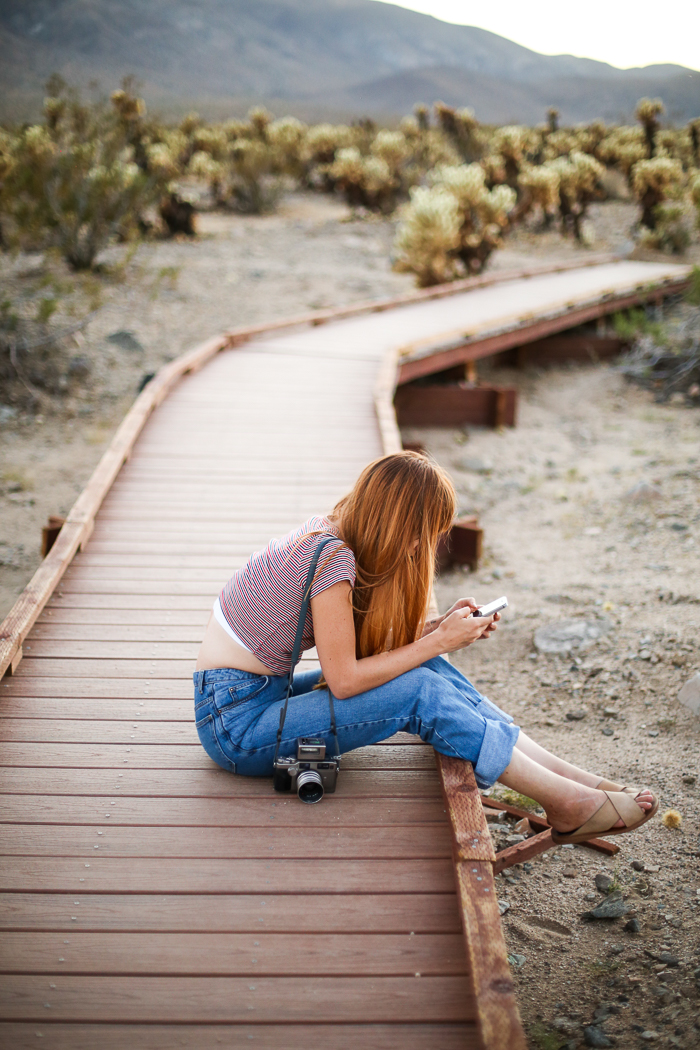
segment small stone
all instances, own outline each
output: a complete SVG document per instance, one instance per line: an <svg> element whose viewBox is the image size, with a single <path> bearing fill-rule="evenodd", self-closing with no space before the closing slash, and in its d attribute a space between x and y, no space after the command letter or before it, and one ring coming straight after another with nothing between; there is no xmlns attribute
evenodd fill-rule
<svg viewBox="0 0 700 1050"><path fill-rule="evenodd" d="M696 775L692 774L684 774L682 777L682 782L687 785L691 786L696 784L697 779Z"/></svg>
<svg viewBox="0 0 700 1050"><path fill-rule="evenodd" d="M107 340L125 350L133 352L143 352L144 348L132 332L125 330L119 330L107 336Z"/></svg>
<svg viewBox="0 0 700 1050"><path fill-rule="evenodd" d="M652 657L652 652L647 649L643 649L638 652L638 658L644 661L649 661Z"/></svg>
<svg viewBox="0 0 700 1050"><path fill-rule="evenodd" d="M633 860L631 863L631 867L636 871L641 872L645 871L645 865L644 861L638 860Z"/></svg>
<svg viewBox="0 0 700 1050"><path fill-rule="evenodd" d="M562 872L563 878L576 878L578 875L578 870L570 868L565 868Z"/></svg>
<svg viewBox="0 0 700 1050"><path fill-rule="evenodd" d="M680 958L668 952L661 952L657 957L659 962L670 968L674 968L679 966Z"/></svg>
<svg viewBox="0 0 700 1050"><path fill-rule="evenodd" d="M584 710L577 710L573 711L567 712L565 717L569 721L578 721L583 720L586 716L587 712Z"/></svg>
<svg viewBox="0 0 700 1050"><path fill-rule="evenodd" d="M629 502L643 503L651 499L659 499L662 495L661 491L657 486L653 486L645 482L640 482L625 493L624 499Z"/></svg>
<svg viewBox="0 0 700 1050"><path fill-rule="evenodd" d="M624 928L625 931L631 933L639 933L641 930L641 925L638 919L632 918L625 923Z"/></svg>
<svg viewBox="0 0 700 1050"><path fill-rule="evenodd" d="M498 900L499 913L502 917L510 908L510 902L503 900Z"/></svg>
<svg viewBox="0 0 700 1050"><path fill-rule="evenodd" d="M622 917L630 910L623 900L621 896L613 896L605 899L595 908L583 914L583 918L589 920L610 920Z"/></svg>
<svg viewBox="0 0 700 1050"><path fill-rule="evenodd" d="M539 651L549 653L564 653L576 649L585 649L609 632L612 625L605 617L598 619L567 619L556 621L538 628L534 635L534 644Z"/></svg>
<svg viewBox="0 0 700 1050"><path fill-rule="evenodd" d="M618 710L614 708L607 707L604 708L602 713L604 717L608 718L612 718L616 719L618 716Z"/></svg>
<svg viewBox="0 0 700 1050"><path fill-rule="evenodd" d="M614 734L614 730L609 726L604 726L601 731L602 735L609 736L613 736Z"/></svg>
<svg viewBox="0 0 700 1050"><path fill-rule="evenodd" d="M700 672L696 672L683 686L679 692L678 697L679 701L695 715L700 715Z"/></svg>
<svg viewBox="0 0 700 1050"><path fill-rule="evenodd" d="M595 901L597 898L595 893L591 892L585 894L584 899L591 902Z"/></svg>
<svg viewBox="0 0 700 1050"><path fill-rule="evenodd" d="M510 834L505 837L505 841L510 845L515 845L525 840L525 836L521 834Z"/></svg>
<svg viewBox="0 0 700 1050"><path fill-rule="evenodd" d="M485 809L484 812L487 823L499 824L505 821L507 817L507 811L500 811L489 809Z"/></svg>
<svg viewBox="0 0 700 1050"><path fill-rule="evenodd" d="M598 873L595 877L595 885L599 892L607 894L613 882L613 878L604 873Z"/></svg>
<svg viewBox="0 0 700 1050"><path fill-rule="evenodd" d="M640 1039L647 1041L653 1041L659 1038L659 1034L653 1030L644 1030L640 1035Z"/></svg>
<svg viewBox="0 0 700 1050"><path fill-rule="evenodd" d="M526 836L532 833L532 828L528 818L523 818L514 825L514 833Z"/></svg>
<svg viewBox="0 0 700 1050"><path fill-rule="evenodd" d="M588 1026L584 1028L584 1041L586 1046L594 1048L608 1048L614 1045L611 1039L604 1033L602 1029L596 1026Z"/></svg>
<svg viewBox="0 0 700 1050"><path fill-rule="evenodd" d="M648 732L648 736L654 738L659 736L659 731L657 730L649 730Z"/></svg>
<svg viewBox="0 0 700 1050"><path fill-rule="evenodd" d="M520 954L514 953L509 953L508 960L511 966L515 969L522 969L526 961L526 956Z"/></svg>

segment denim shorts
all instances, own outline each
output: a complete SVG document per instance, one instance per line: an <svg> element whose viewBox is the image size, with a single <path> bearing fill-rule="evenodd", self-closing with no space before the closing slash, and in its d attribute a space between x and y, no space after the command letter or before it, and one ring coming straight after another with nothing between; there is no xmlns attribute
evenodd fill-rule
<svg viewBox="0 0 700 1050"><path fill-rule="evenodd" d="M383 740L400 731L417 734L439 752L472 762L479 787L491 787L509 763L520 731L511 717L477 691L469 681L443 657L437 657L377 688L334 702L340 751L345 752ZM288 681L287 676L265 676L235 669L221 669L194 672L195 720L200 742L211 759L224 770L245 775L271 776L278 727ZM319 736L325 738L329 754L335 750L331 729L328 689L314 689L320 678L320 670L295 673L279 755L296 755L296 742L300 736Z"/></svg>

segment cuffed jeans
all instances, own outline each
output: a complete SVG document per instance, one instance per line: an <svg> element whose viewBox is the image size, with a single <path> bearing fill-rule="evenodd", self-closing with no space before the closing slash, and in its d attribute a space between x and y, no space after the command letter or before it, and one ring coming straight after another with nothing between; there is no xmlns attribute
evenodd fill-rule
<svg viewBox="0 0 700 1050"><path fill-rule="evenodd" d="M472 762L477 783L482 789L493 785L509 763L519 732L512 718L479 693L471 683L443 657L436 657L382 685L347 699L334 701L340 752L344 752L383 740L400 731L417 734L441 753ZM196 729L205 751L216 764L233 773L256 776L271 776L278 727L288 680L286 676L265 676L226 668L194 672ZM325 738L329 755L335 752L327 689L313 690L320 677L319 670L295 674L279 755L295 756L298 737L315 736Z"/></svg>

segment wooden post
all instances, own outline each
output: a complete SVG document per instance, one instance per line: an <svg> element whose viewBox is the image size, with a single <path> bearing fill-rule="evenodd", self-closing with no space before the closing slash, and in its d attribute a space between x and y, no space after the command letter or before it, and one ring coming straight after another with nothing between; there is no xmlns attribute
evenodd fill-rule
<svg viewBox="0 0 700 1050"><path fill-rule="evenodd" d="M41 552L42 558L46 557L58 537L59 533L65 522L65 518L58 516L51 515L48 519L47 525L42 528Z"/></svg>

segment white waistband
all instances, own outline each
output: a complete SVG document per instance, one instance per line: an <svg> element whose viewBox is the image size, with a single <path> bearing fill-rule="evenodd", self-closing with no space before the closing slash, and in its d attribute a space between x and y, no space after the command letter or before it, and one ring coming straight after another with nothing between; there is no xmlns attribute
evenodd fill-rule
<svg viewBox="0 0 700 1050"><path fill-rule="evenodd" d="M232 629L225 617L219 598L217 598L213 606L213 613L215 618L220 625L232 639L236 643L241 647L248 652L252 652L248 646L240 639Z"/></svg>

